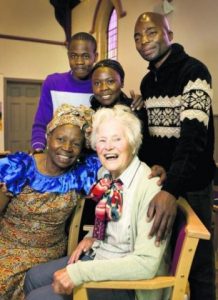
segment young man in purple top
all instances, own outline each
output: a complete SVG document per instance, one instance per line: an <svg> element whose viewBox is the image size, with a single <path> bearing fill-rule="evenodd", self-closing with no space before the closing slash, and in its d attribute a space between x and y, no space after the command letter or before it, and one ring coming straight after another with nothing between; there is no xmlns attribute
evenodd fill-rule
<svg viewBox="0 0 218 300"><path fill-rule="evenodd" d="M35 152L40 152L44 150L46 146L46 139L45 137L46 127L52 118L57 107L64 103L72 104L76 106L81 104L90 106L89 99L92 94L92 87L91 80L89 75L94 64L97 59L97 46L95 38L91 35L85 32L79 32L72 36L68 49L68 58L71 71L64 73L55 73L47 76L43 84L41 95L37 111L35 117L32 129L32 138L31 142L32 148Z"/></svg>

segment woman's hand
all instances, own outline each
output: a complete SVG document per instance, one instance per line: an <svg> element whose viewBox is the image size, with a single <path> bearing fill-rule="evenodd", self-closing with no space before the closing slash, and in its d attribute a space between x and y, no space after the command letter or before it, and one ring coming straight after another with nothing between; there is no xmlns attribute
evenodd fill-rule
<svg viewBox="0 0 218 300"><path fill-rule="evenodd" d="M91 237L86 237L88 238L85 238L79 243L77 247L73 252L69 260L68 259L68 264L70 264L74 263L78 261L81 254L87 251L91 248L93 244L96 239Z"/></svg>
<svg viewBox="0 0 218 300"><path fill-rule="evenodd" d="M69 295L72 293L74 286L74 284L69 275L66 268L62 269L61 269L55 272L53 276L53 281L52 286L55 293L60 294L65 294Z"/></svg>

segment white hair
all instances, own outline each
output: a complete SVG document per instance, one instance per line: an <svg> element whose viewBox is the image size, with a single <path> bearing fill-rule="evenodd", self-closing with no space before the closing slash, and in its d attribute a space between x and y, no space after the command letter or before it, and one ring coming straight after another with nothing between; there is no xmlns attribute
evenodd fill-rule
<svg viewBox="0 0 218 300"><path fill-rule="evenodd" d="M132 112L130 108L124 105L122 105L118 104L111 108L101 108L97 110L93 117L92 129L91 138L91 145L93 149L96 149L96 137L98 130L103 122L108 121L108 126L110 126L109 122L111 119L119 121L124 127L125 133L129 143L132 149L133 154L137 154L140 146L142 142L141 123L137 116Z"/></svg>

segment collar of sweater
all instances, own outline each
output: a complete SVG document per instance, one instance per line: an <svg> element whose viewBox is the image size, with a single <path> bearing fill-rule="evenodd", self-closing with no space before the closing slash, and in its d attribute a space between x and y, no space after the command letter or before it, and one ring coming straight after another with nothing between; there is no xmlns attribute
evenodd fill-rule
<svg viewBox="0 0 218 300"><path fill-rule="evenodd" d="M175 43L171 45L171 52L169 56L167 58L161 65L158 69L155 66L156 60L154 63L153 61L149 63L148 69L155 72L158 70L167 68L169 65L174 64L179 62L188 56L185 52L183 46Z"/></svg>

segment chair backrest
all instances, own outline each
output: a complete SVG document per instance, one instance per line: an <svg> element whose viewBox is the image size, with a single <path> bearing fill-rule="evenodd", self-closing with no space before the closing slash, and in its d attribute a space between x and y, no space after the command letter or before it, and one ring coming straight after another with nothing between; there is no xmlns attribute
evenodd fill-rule
<svg viewBox="0 0 218 300"><path fill-rule="evenodd" d="M70 255L76 247L78 243L79 239L80 227L83 211L85 202L85 200L82 196L78 196L78 201L74 211L72 214L71 219L68 236L68 247L67 251L68 255Z"/></svg>
<svg viewBox="0 0 218 300"><path fill-rule="evenodd" d="M175 278L175 282L171 298L173 300L179 299L183 299L187 285L189 275L192 263L197 246L200 239L210 239L210 234L206 228L192 209L185 199L181 198L178 202L180 211L177 215L177 219L175 225L179 219L178 225L179 229L175 246L174 253L172 260L172 274ZM185 215L185 221L184 217Z"/></svg>
<svg viewBox="0 0 218 300"><path fill-rule="evenodd" d="M171 300L184 300L190 269L199 239L210 239L210 234L185 199L181 198L178 201L178 205L182 213L178 214L182 216L178 223L178 231L176 234L174 253L172 261L171 272L168 276L157 276L152 279L144 280L103 281L101 282L87 282L78 287L74 288L73 295L73 300L88 300L86 289L88 288L105 289L124 289L147 290L152 290L169 287L172 287Z"/></svg>
<svg viewBox="0 0 218 300"><path fill-rule="evenodd" d="M184 213L179 206L177 210L177 215L173 226L171 238L170 242L172 251L172 256L170 268L169 267L170 273L171 275L175 275L176 270L181 252L182 251L182 247L185 237L186 217Z"/></svg>
<svg viewBox="0 0 218 300"><path fill-rule="evenodd" d="M78 202L73 213L72 212L68 234L68 248L67 252L69 256L76 247L79 241L85 236L87 232L90 228L88 230L84 229L84 227L91 226L91 228L94 223L94 219L96 202L91 200L92 199L86 199L85 196L78 196Z"/></svg>

